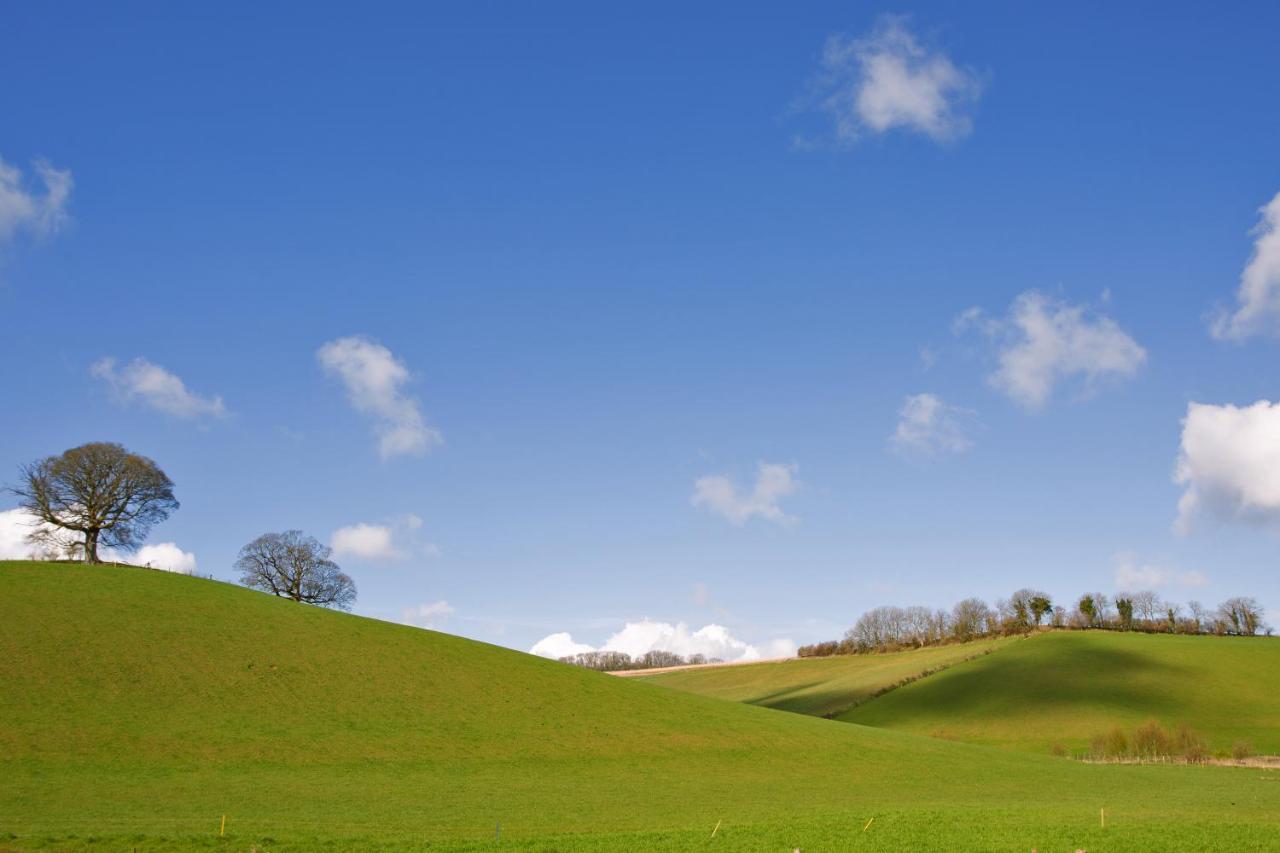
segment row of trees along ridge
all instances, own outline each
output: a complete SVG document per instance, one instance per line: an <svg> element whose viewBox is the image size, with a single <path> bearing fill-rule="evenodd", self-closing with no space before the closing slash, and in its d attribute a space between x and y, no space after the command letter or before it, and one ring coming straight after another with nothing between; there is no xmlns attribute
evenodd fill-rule
<svg viewBox="0 0 1280 853"><path fill-rule="evenodd" d="M1262 606L1252 597L1232 597L1213 610L1194 600L1184 605L1163 600L1151 590L1117 594L1114 599L1102 593L1088 593L1077 599L1070 610L1054 604L1049 595L1034 589L1021 589L992 607L980 598L968 598L945 610L916 606L905 607L883 606L864 613L839 641L829 641L801 647L798 654L802 657L863 653L921 647L995 636L1020 634L1044 627L1085 630L1098 629L1170 633L1249 636L1272 631L1264 622Z"/></svg>

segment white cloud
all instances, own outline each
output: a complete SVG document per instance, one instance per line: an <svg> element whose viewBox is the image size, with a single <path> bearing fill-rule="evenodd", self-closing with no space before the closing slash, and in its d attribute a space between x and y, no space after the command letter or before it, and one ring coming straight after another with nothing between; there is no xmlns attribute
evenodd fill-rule
<svg viewBox="0 0 1280 853"><path fill-rule="evenodd" d="M331 541L331 546L336 556L350 556L367 559L394 559L403 555L392 545L392 532L389 526L361 523L341 528L334 532Z"/></svg>
<svg viewBox="0 0 1280 853"><path fill-rule="evenodd" d="M403 387L411 378L408 369L385 347L367 338L352 336L329 341L318 350L317 358L327 373L340 379L346 388L349 400L356 410L376 419L375 432L379 438L379 453L384 460L399 455L421 455L443 440L439 432L427 424L416 400L404 393Z"/></svg>
<svg viewBox="0 0 1280 853"><path fill-rule="evenodd" d="M402 610L402 621L406 624L429 629L438 629L446 623L455 610L447 601L442 600L437 602L425 603Z"/></svg>
<svg viewBox="0 0 1280 853"><path fill-rule="evenodd" d="M422 519L413 514L405 514L388 523L378 524L363 522L339 528L331 536L330 544L335 556L371 560L389 560L404 559L416 555L427 557L439 557L439 548L434 544L418 542L416 531L422 527Z"/></svg>
<svg viewBox="0 0 1280 853"><path fill-rule="evenodd" d="M220 417L228 414L221 397L203 397L190 391L178 376L142 358L136 358L125 366L118 367L115 358L105 357L90 366L91 375L106 382L122 401L138 400L155 409L180 418L194 419L207 416Z"/></svg>
<svg viewBox="0 0 1280 853"><path fill-rule="evenodd" d="M885 15L870 34L862 38L830 37L824 48L821 71L814 85L819 106L834 118L836 141L850 145L867 133L880 134L899 128L920 133L940 142L965 136L973 128L969 111L980 95L983 84L975 72L957 67L945 53L923 45L909 29L905 18Z"/></svg>
<svg viewBox="0 0 1280 853"><path fill-rule="evenodd" d="M194 573L197 567L197 560L193 553L185 552L174 543L158 543L144 546L131 556L118 556L114 554L109 558L175 573L190 574Z"/></svg>
<svg viewBox="0 0 1280 853"><path fill-rule="evenodd" d="M29 189L25 184L22 171L0 159L0 244L7 241L20 231L26 231L39 238L54 234L68 220L66 209L73 185L71 171L55 169L44 161L35 161L34 168L44 191Z"/></svg>
<svg viewBox="0 0 1280 853"><path fill-rule="evenodd" d="M81 540L79 534L44 524L23 508L0 511L0 559L61 559L67 557L67 546L72 546ZM121 562L185 574L192 574L197 566L195 555L182 550L174 543L159 543L152 545L145 545L132 554L108 547L99 548L99 555L102 560ZM53 533L61 544L49 543L34 545L27 541L28 534L41 527Z"/></svg>
<svg viewBox="0 0 1280 853"><path fill-rule="evenodd" d="M1190 403L1183 424L1180 453L1175 470L1175 482L1186 488L1179 502L1178 528L1185 532L1196 515L1203 512L1222 518L1261 522L1280 522L1280 404L1263 400L1246 407Z"/></svg>
<svg viewBox="0 0 1280 853"><path fill-rule="evenodd" d="M569 632L559 632L547 636L540 640L530 649L529 653L554 659L570 656L596 650L591 645L574 642Z"/></svg>
<svg viewBox="0 0 1280 853"><path fill-rule="evenodd" d="M28 543L27 537L39 524L38 520L24 509L17 508L0 512L0 559L18 560L34 558L39 550Z"/></svg>
<svg viewBox="0 0 1280 853"><path fill-rule="evenodd" d="M1199 571L1183 571L1150 564L1140 564L1134 555L1130 553L1117 554L1114 580L1117 590L1127 592L1142 590L1154 590L1170 587L1195 588L1206 586L1209 580Z"/></svg>
<svg viewBox="0 0 1280 853"><path fill-rule="evenodd" d="M1280 334L1280 192L1269 203L1260 209L1261 220L1252 232L1257 235L1252 256L1242 272L1237 295L1238 307L1234 314L1221 313L1212 323L1211 332L1215 338L1239 340L1259 333Z"/></svg>
<svg viewBox="0 0 1280 853"><path fill-rule="evenodd" d="M1059 382L1073 378L1081 379L1087 391L1103 379L1133 376L1146 360L1146 351L1111 319L1080 305L1073 305L1035 291L1028 291L1017 296L1004 319L987 318L979 309L970 309L960 315L952 325L957 334L974 327L999 342L998 368L988 379L993 386L1027 408L1038 409L1045 405Z"/></svg>
<svg viewBox="0 0 1280 853"><path fill-rule="evenodd" d="M795 520L783 512L777 503L780 499L795 492L800 485L794 476L798 466L759 462L756 482L752 492L740 494L734 483L727 477L720 475L705 476L695 481L693 494L691 501L694 506L704 506L711 511L722 516L735 525L741 525L754 516L758 516L774 522L782 523Z"/></svg>
<svg viewBox="0 0 1280 853"><path fill-rule="evenodd" d="M972 448L973 444L966 431L966 422L973 417L969 410L947 404L934 394L923 393L909 396L905 400L891 443L899 452L932 455L943 453L962 453Z"/></svg>
<svg viewBox="0 0 1280 853"><path fill-rule="evenodd" d="M793 656L797 647L792 640L784 638L769 641L761 646L749 644L733 636L726 627L712 623L692 632L684 622L673 624L645 619L638 622L627 622L622 629L611 636L599 648L574 641L569 633L563 632L552 634L542 639L530 649L531 653L554 658L597 650L622 652L636 658L650 651L667 651L686 657L697 654L726 661L740 661Z"/></svg>

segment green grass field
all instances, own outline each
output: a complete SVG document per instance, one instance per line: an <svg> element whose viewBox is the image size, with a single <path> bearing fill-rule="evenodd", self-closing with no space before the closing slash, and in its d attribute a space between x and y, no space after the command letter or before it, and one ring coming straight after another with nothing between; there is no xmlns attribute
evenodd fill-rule
<svg viewBox="0 0 1280 853"><path fill-rule="evenodd" d="M635 676L651 683L722 699L817 716L831 716L847 710L906 679L914 678L999 649L1018 639L998 639L916 650L881 654L835 656L683 670L649 676Z"/></svg>
<svg viewBox="0 0 1280 853"><path fill-rule="evenodd" d="M450 636L294 604L225 584L139 569L0 562L0 849L219 850L350 849L684 850L903 849L1075 850L1280 849L1280 773L1228 768L1091 765L838 722L688 694L638 680L621 679Z"/></svg>
<svg viewBox="0 0 1280 853"><path fill-rule="evenodd" d="M972 742L1046 752L1057 742L1072 750L1084 750L1091 737L1116 724L1129 729L1152 717L1169 727L1184 723L1206 735L1212 748L1225 749L1238 740L1249 740L1260 753L1280 754L1280 692L1275 687L1280 668L1280 639L1266 638L1176 636L1104 632L1052 632L1003 648L999 653L965 663L901 688L837 717L841 720L904 731L945 736Z"/></svg>

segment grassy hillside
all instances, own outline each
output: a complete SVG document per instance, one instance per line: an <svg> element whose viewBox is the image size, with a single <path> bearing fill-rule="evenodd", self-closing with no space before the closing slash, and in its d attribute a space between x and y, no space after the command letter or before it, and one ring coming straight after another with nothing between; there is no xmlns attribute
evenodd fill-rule
<svg viewBox="0 0 1280 853"><path fill-rule="evenodd" d="M136 569L0 562L0 848L116 849L313 849L487 849L501 820L504 849L687 849L718 844L735 850L936 848L1161 850L1220 845L1270 850L1280 838L1280 774L1219 768L1093 766L840 723L707 698L579 669L455 637L301 606L216 582ZM1098 828L1098 808L1108 808L1107 829ZM216 835L223 814L229 816L225 840Z"/></svg>
<svg viewBox="0 0 1280 853"><path fill-rule="evenodd" d="M1238 739L1249 739L1260 752L1280 753L1280 693L1275 686L1280 667L1280 640L1268 638L1199 637L1102 632L1053 632L1002 649L999 653L972 661L891 692L838 717L842 720L924 734L942 735L967 741L1045 752L1058 742L1071 749L1084 749L1092 736L1116 724L1129 728L1152 717L1170 726L1185 722L1208 737L1212 746L1225 749Z"/></svg>
<svg viewBox="0 0 1280 853"><path fill-rule="evenodd" d="M1016 639L998 639L971 643L882 654L837 656L686 670L642 677L648 682L702 695L817 716L830 716L849 709L879 692L901 682L995 650Z"/></svg>

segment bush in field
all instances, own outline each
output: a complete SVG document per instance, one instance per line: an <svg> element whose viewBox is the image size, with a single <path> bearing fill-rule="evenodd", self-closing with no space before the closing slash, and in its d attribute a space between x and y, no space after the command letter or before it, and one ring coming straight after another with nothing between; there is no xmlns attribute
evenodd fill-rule
<svg viewBox="0 0 1280 853"><path fill-rule="evenodd" d="M1169 756L1172 752L1172 739L1156 720L1149 720L1136 728L1132 742L1132 753L1138 758L1149 759Z"/></svg>
<svg viewBox="0 0 1280 853"><path fill-rule="evenodd" d="M1097 758L1121 758L1127 756L1129 751L1129 740L1123 729L1119 726L1114 726L1107 733L1094 737L1091 743L1091 754Z"/></svg>
<svg viewBox="0 0 1280 853"><path fill-rule="evenodd" d="M1202 764L1210 755L1207 745L1202 736L1185 724L1180 724L1174 732L1173 746L1177 753L1182 755L1188 763Z"/></svg>
<svg viewBox="0 0 1280 853"><path fill-rule="evenodd" d="M1183 723L1171 731L1163 727L1155 720L1149 720L1135 728L1131 739L1120 726L1115 726L1106 733L1094 737L1091 742L1090 755L1095 759L1112 759L1133 758L1143 761L1148 761L1181 757L1189 763L1201 764L1211 756L1203 736ZM1252 753L1248 742L1243 742L1247 751L1246 756Z"/></svg>
<svg viewBox="0 0 1280 853"><path fill-rule="evenodd" d="M1233 745L1231 749L1231 756L1236 760L1243 760L1253 756L1255 753L1252 742L1248 740L1237 740Z"/></svg>

